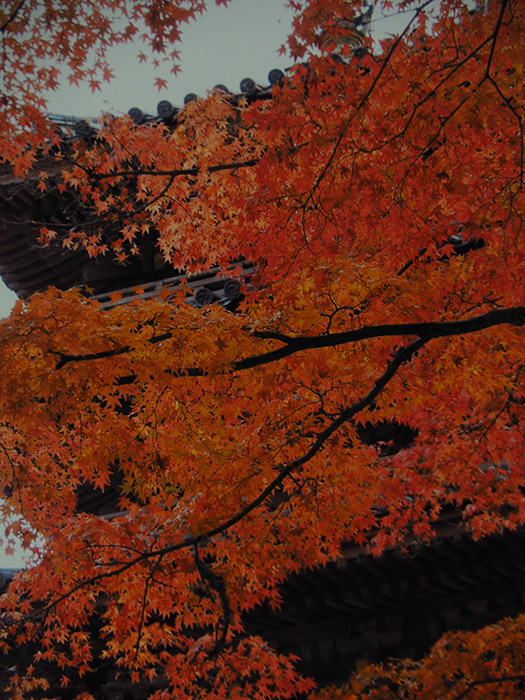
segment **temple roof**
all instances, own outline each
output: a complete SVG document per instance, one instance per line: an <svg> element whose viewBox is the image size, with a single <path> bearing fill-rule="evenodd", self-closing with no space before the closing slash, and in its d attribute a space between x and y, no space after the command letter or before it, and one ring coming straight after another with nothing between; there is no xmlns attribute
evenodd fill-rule
<svg viewBox="0 0 525 700"><path fill-rule="evenodd" d="M247 627L250 632L264 636L279 652L292 653L300 657L299 668L303 673L313 675L318 682L345 682L350 674L367 663L384 661L389 658L420 658L445 632L478 628L508 616L518 615L525 610L525 532L524 528L474 541L451 513L437 524L435 539L428 543L412 543L385 552L380 557L370 556L362 547L348 546L337 561L290 577L282 586L282 607L275 611L264 605L248 615Z"/></svg>
<svg viewBox="0 0 525 700"><path fill-rule="evenodd" d="M38 188L40 171L44 171L58 182L62 166L54 160L43 158L26 178L16 177L8 166L0 166L0 275L8 287L23 299L50 286L64 289L84 285L91 288L94 295L142 284L154 278L172 277L182 272L173 269L154 275L150 268L139 270L139 264L119 266L112 260L97 260L98 271L94 272L95 264L84 251L64 249L58 245L44 246L39 243L40 228L50 223L67 228L67 210L76 204L51 186L43 193ZM262 86L249 77L241 80L238 91L230 91L224 84L216 85L214 89L223 92L233 104L269 99L273 88L287 79L284 71L274 68L268 74L268 83ZM100 127L98 120L49 113L48 118L54 124L62 142L92 138ZM184 97L184 105L178 108L165 98L158 103L155 115L135 106L127 112L135 124L164 123L175 126L179 112L198 97L194 92ZM343 44L347 44L357 56L364 52L364 36L368 29L373 8L371 5L362 15L349 24L350 30ZM337 52L332 56L337 60L342 60Z"/></svg>
<svg viewBox="0 0 525 700"><path fill-rule="evenodd" d="M40 231L43 226L68 227L68 212L76 206L75 201L52 186L53 180L58 181L62 166L50 158L43 158L34 171L24 178L15 176L7 166L0 168L0 275L8 287L23 299L51 286L63 289L79 286L88 286L94 295L106 295L113 291L124 289L128 299L134 286L152 284L161 279L169 279L172 286L188 276L168 265L156 266L153 262L153 249L151 240L142 242L141 258L119 266L110 255L93 261L84 250L67 249L59 245L43 245L39 243ZM238 92L232 93L223 84L214 88L225 92L234 103L269 99L273 87L285 80L285 75L279 68L269 71L267 86L258 85L249 77L241 81ZM99 128L98 121L53 114L48 117L55 124L63 143L77 139L88 139ZM136 124L163 123L176 124L177 115L184 107L176 108L166 99L157 104L157 116L147 114L137 107L129 109L129 115ZM228 299L216 283L218 268L188 277L189 288L209 287L212 296L201 293L202 300L228 303ZM46 171L50 185L44 193L38 188L40 171ZM198 98L191 92L184 99L184 106Z"/></svg>

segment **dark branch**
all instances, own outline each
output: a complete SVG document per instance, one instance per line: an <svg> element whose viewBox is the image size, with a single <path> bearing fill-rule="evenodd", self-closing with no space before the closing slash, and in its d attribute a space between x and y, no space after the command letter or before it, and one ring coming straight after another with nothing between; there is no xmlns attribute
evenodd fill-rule
<svg viewBox="0 0 525 700"><path fill-rule="evenodd" d="M476 681L471 681L463 691L459 694L453 697L451 700L460 700L465 697L466 697L468 693L476 687L483 685L494 684L521 680L525 680L525 674L516 674L518 675L513 675L490 678L482 680Z"/></svg>
<svg viewBox="0 0 525 700"><path fill-rule="evenodd" d="M431 4L434 0L427 0L424 4L417 8L414 15L405 28L396 39L392 45L377 75L374 79L370 87L362 99L357 108L358 111L365 105L379 80L380 80L382 74L388 65L393 54L409 30L412 25L427 6Z"/></svg>
<svg viewBox="0 0 525 700"><path fill-rule="evenodd" d="M164 197L174 181L175 177L173 174L168 180L167 184L162 188L161 192L148 201L145 202L131 213L136 216L151 206Z"/></svg>
<svg viewBox="0 0 525 700"><path fill-rule="evenodd" d="M253 167L259 163L259 159L250 159L252 160L242 161L234 163L220 164L206 168L198 167L183 169L161 170L138 169L123 171L112 173L97 173L92 175L96 181L107 179L124 177L145 175L152 176L168 176L173 178L183 176L197 176L203 170L210 172L218 172L222 171L235 170L246 167Z"/></svg>
<svg viewBox="0 0 525 700"><path fill-rule="evenodd" d="M458 321L382 324L326 335L295 337L276 332L253 332L254 336L261 339L272 339L284 343L283 347L233 362L228 371L232 373L271 363L305 350L314 349L329 348L373 338L393 336L417 336L427 339L467 334L483 330L493 326L508 324L519 326L525 325L525 307L511 307L506 309L494 309L485 314L468 319ZM55 368L59 369L71 362L79 362L102 359L121 355L134 351L130 345L105 351L80 355L72 355L56 352L60 359ZM181 376L205 376L206 371L198 367L192 367L179 370L177 374ZM154 344L168 340L175 336L176 332L169 331L149 339L150 344Z"/></svg>
<svg viewBox="0 0 525 700"><path fill-rule="evenodd" d="M25 619L37 616L47 612L79 590L110 577L117 576L143 561L154 558L161 558L165 555L189 548L195 549L203 542L226 532L240 522L256 509L280 487L285 480L314 457L324 446L333 434L344 424L373 403L381 392L396 374L400 367L412 359L413 355L431 340L419 338L407 346L398 350L383 373L376 381L371 389L364 398L345 408L317 436L305 453L280 469L279 474L243 509L214 528L193 537L187 537L175 544L163 548L146 551L112 570L97 574L78 583L39 611L29 615Z"/></svg>
<svg viewBox="0 0 525 700"><path fill-rule="evenodd" d="M499 32L500 31L506 7L508 3L508 0L502 0L500 11L496 24L494 29L492 42L489 56L486 67L485 78L489 78L490 74L490 70L497 40Z"/></svg>
<svg viewBox="0 0 525 700"><path fill-rule="evenodd" d="M194 560L200 576L206 587L217 595L221 608L221 616L215 634L216 638L211 654L215 655L221 652L224 648L231 620L231 608L224 580L218 573L213 570L212 566L200 557L199 552L198 544L194 544Z"/></svg>
<svg viewBox="0 0 525 700"><path fill-rule="evenodd" d="M16 17L24 5L27 0L21 0L16 8L12 11L11 15L7 18L3 25L0 26L0 32L4 33L9 25Z"/></svg>

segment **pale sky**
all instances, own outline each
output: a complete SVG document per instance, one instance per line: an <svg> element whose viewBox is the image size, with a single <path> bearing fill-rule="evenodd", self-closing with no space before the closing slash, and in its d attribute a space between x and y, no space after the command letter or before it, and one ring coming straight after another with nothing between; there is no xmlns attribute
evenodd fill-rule
<svg viewBox="0 0 525 700"><path fill-rule="evenodd" d="M233 92L239 91L239 82L247 76L259 84L268 85L267 76L272 68L284 69L290 66L290 59L278 53L291 30L291 13L286 7L286 0L233 0L228 8L212 6L209 11L194 23L185 27L181 49L181 72L176 76L171 75L168 69L154 73L152 68L138 62L137 55L143 46L125 45L111 54L111 62L116 78L108 85L104 85L102 91L92 94L88 88L64 86L49 96L48 112L70 116L95 117L103 111L125 114L132 106L140 107L145 113L156 114L156 104L163 99L168 99L176 106L182 106L185 95L191 92L203 96L217 84L222 83ZM376 14L373 25L374 38L401 31L409 20L406 15L382 20ZM0 281L0 318L9 314L17 297ZM21 556L6 557L0 549L0 568L22 566ZM160 91L154 86L154 78L158 75L168 81L168 89Z"/></svg>
<svg viewBox="0 0 525 700"><path fill-rule="evenodd" d="M74 88L67 86L53 94L49 102L49 111L77 116L95 116L103 110L114 113L127 112L130 107L137 106L147 113L156 114L156 104L163 99L168 99L176 106L182 106L184 96L191 92L204 96L215 84L224 83L232 92L238 92L241 79L250 77L260 84L267 85L267 74L273 67L284 68L290 65L285 56L278 56L279 48L284 44L291 29L292 14L285 6L285 0L233 0L228 7L217 7L210 2L210 9L190 25L184 25L181 58L181 72L175 76L169 72L169 66L154 73L168 81L168 89L159 91L155 85L152 66L137 61L136 56L143 48L142 44L121 46L111 53L111 66L117 78L101 92L91 93L82 87Z"/></svg>

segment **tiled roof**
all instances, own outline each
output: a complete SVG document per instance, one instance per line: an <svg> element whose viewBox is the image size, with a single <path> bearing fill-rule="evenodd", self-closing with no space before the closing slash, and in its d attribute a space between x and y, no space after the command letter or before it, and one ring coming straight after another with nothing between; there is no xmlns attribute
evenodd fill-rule
<svg viewBox="0 0 525 700"><path fill-rule="evenodd" d="M38 242L39 230L58 207L63 207L63 201L55 194L42 195L36 188L36 179L16 179L5 172L0 174L0 273L6 285L23 299L50 286L66 289L79 284L79 272L89 260L87 254L81 251L71 251L58 246L43 247Z"/></svg>
<svg viewBox="0 0 525 700"><path fill-rule="evenodd" d="M221 84L214 86L213 90L219 91L227 95L232 102L237 103L242 100L253 101L270 98L273 87L282 83L285 79L285 74L282 70L275 68L268 73L268 84L264 86L257 84L253 79L248 77L241 80L238 92L231 92L225 85ZM145 113L140 107L132 107L128 112L129 115L136 124L148 123L162 121L169 123L176 119L177 115L184 106L198 99L197 93L189 93L184 97L183 106L179 107L174 106L169 100L164 99L159 102L156 109L157 115Z"/></svg>
<svg viewBox="0 0 525 700"><path fill-rule="evenodd" d="M447 631L478 628L505 617L520 614L525 610L525 529L473 540L454 519L453 514L448 525L446 518L437 528L437 538L430 544L408 546L405 552L393 548L379 557L367 556L360 547L350 548L340 559L325 566L290 577L282 586L282 607L275 611L264 605L249 614L247 624L249 631L264 637L279 651L299 655L299 668L306 674L313 674L319 682L345 681L350 673L364 663L379 662L391 657L418 658Z"/></svg>
<svg viewBox="0 0 525 700"><path fill-rule="evenodd" d="M12 580L19 569L9 568L0 568L0 595L6 591L9 584Z"/></svg>
<svg viewBox="0 0 525 700"><path fill-rule="evenodd" d="M166 277L172 287L177 277L181 281L186 275L170 267L155 275L157 281L152 280L150 272L142 268L139 263L120 267L109 257L94 263L85 252L64 249L60 246L43 246L38 242L40 229L62 216L62 226L67 222L67 209L74 206L73 202L52 187L43 193L38 190L38 171L24 179L16 177L5 167L0 173L0 275L7 286L23 299L52 285L62 290L83 285L89 286L96 296L103 298L110 292L123 288L126 297L130 296L132 287L146 284L159 287L158 279ZM250 77L241 80L239 92L232 94L223 84L215 87L228 94L233 102L269 99L273 86L285 80L285 74L280 69L272 69L268 76L268 86L259 86ZM63 141L79 138L88 138L98 127L97 121L51 114L50 119L55 123ZM218 269L189 277L189 287L197 290L201 287L210 290L200 292L198 304L216 301L227 303L228 295L217 283ZM156 116L146 114L137 107L130 108L129 114L136 124L164 122L175 123L177 115L184 107L176 108L167 99L158 103ZM58 177L60 167L52 162L43 161L38 168ZM191 92L184 99L185 105L198 97Z"/></svg>
<svg viewBox="0 0 525 700"><path fill-rule="evenodd" d="M138 269L130 270L126 277L113 263L104 287L100 277L95 285L88 277L93 266L85 252L66 250L58 246L42 247L38 242L40 228L51 220L56 212L63 212L72 203L52 190L42 194L37 188L39 171L44 170L59 177L60 166L55 163L39 162L37 172L24 179L15 177L9 169L0 167L0 275L9 288L23 299L50 286L55 286L60 289L87 284L93 289L95 294L102 294L120 287L128 287L148 281ZM241 80L238 92L232 92L224 85L216 85L215 89L224 92L232 102L263 100L270 98L273 87L282 83L286 78L285 71L275 68L269 71L267 85L260 85L248 77ZM49 118L55 125L62 140L89 139L99 128L97 121L54 114L48 114ZM136 124L162 122L175 124L179 111L198 97L195 93L185 95L183 107L176 107L166 98L157 104L156 115L148 114L138 107L132 107L128 113ZM368 31L373 8L371 4L362 14L351 22L345 21L347 36L342 42L353 49L356 55L363 51L363 37ZM178 273L172 269L169 278Z"/></svg>

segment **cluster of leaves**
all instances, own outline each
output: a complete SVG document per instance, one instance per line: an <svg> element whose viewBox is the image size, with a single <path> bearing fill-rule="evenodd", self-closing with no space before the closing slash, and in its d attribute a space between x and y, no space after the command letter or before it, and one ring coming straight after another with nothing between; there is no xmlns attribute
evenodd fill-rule
<svg viewBox="0 0 525 700"><path fill-rule="evenodd" d="M430 541L433 522L443 507L457 508L476 537L525 522L523 309L523 109L525 99L519 41L525 22L523 6L508 0L473 15L460 2L444 2L429 35L422 5L404 35L385 44L377 56L333 58L327 37L352 10L347 2L314 0L298 17L293 45L297 55L313 44L322 48L272 91L272 100L246 104L217 93L189 105L173 124L132 125L129 119L109 119L96 138L69 145L55 154L63 176L43 184L75 198L81 215L64 236L49 227L42 235L95 254L112 252L121 262L139 251L143 234L156 235L159 252L176 268L194 270L245 258L257 264L258 274L236 315L217 307L198 311L172 295L104 309L79 293L50 290L17 307L1 329L0 446L6 512L20 515L10 528L34 554L34 565L18 577L5 599L3 648L12 659L11 644L41 644L34 663L12 678L9 693L42 696L48 663L60 667L64 686L109 659L125 683L151 682L151 698L287 698L312 686L295 675L290 661L271 652L262 640L243 635L242 613L264 601L279 605L278 585L289 573L336 558L346 538L380 551L403 540ZM397 697L421 697L444 684L442 666L430 663L368 673L395 683ZM460 657L484 659L478 636L452 643L462 683L437 694L453 698L491 686L492 656L475 677L460 669ZM361 440L361 426L395 421L409 426L417 441L397 454ZM117 480L120 488L119 516L106 518L79 512L78 495L87 484L102 490ZM389 697L362 679L353 687L330 691L334 697ZM509 638L520 639L519 620Z"/></svg>

